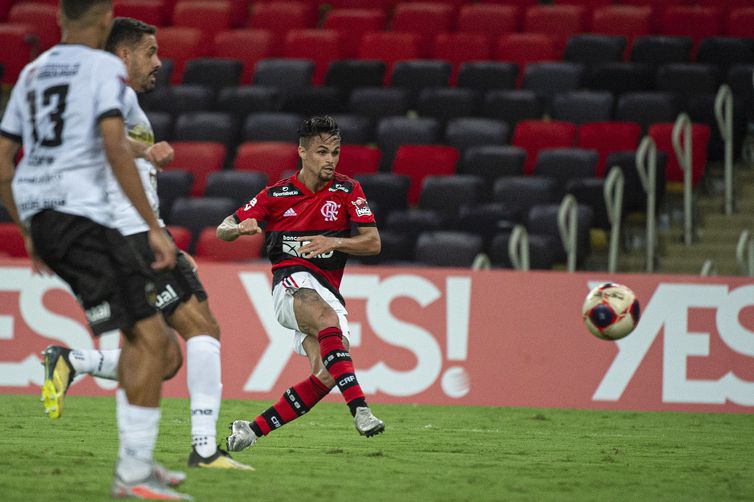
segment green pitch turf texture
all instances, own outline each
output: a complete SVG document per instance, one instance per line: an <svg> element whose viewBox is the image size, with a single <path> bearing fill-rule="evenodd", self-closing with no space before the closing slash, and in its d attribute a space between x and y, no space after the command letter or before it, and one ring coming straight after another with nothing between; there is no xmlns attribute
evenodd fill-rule
<svg viewBox="0 0 754 502"><path fill-rule="evenodd" d="M182 489L200 501L391 501L585 500L688 501L754 500L754 415L738 415L395 405L374 405L375 413L386 421L387 433L368 439L358 436L343 403L325 402L301 418L258 442L254 448L234 455L237 460L254 465L256 472L192 469ZM44 415L37 397L0 395L0 501L69 501L107 500L117 446L113 398L67 397L63 417L53 422ZM184 468L189 450L189 419L186 399L165 399L156 458L171 469ZM226 436L226 424L236 418L250 419L271 403L254 401L224 401L221 414L219 437Z"/></svg>

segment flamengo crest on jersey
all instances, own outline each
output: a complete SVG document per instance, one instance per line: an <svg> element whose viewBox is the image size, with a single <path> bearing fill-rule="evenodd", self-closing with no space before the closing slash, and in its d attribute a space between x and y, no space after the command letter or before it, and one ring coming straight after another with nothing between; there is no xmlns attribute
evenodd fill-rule
<svg viewBox="0 0 754 502"><path fill-rule="evenodd" d="M13 90L0 127L0 133L23 143L24 156L19 164L12 185L16 202L21 219L28 222L33 215L44 209L53 209L70 214L83 216L103 225L112 226L111 210L107 198L105 185L108 168L99 123L102 118L122 115L124 95L127 81L125 67L119 59L111 54L81 45L60 45L52 47L23 69Z"/></svg>

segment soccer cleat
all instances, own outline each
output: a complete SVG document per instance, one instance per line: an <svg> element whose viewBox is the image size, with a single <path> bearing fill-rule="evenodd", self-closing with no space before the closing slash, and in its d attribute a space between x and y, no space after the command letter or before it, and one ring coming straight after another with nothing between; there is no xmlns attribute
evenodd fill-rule
<svg viewBox="0 0 754 502"><path fill-rule="evenodd" d="M156 470L153 470L151 474L145 479L130 483L124 482L116 473L111 486L111 494L112 498L131 498L151 500L194 500L190 495L175 491L168 487L158 478Z"/></svg>
<svg viewBox="0 0 754 502"><path fill-rule="evenodd" d="M241 420L236 420L230 425L231 434L226 440L228 450L236 452L253 446L257 440L257 436L253 432L250 427L250 422Z"/></svg>
<svg viewBox="0 0 754 502"><path fill-rule="evenodd" d="M230 469L250 471L256 470L252 466L240 463L232 458L227 451L218 448L214 454L209 457L203 457L197 453L196 449L194 448L189 456L188 463L189 467L196 467L216 469Z"/></svg>
<svg viewBox="0 0 754 502"><path fill-rule="evenodd" d="M385 429L385 425L383 421L374 416L368 407L357 407L355 416L354 417L355 427L360 434L367 437L371 437L383 432Z"/></svg>
<svg viewBox="0 0 754 502"><path fill-rule="evenodd" d="M164 484L175 488L185 481L187 477L184 472L170 470L160 464L155 462L154 465L154 473L158 480Z"/></svg>
<svg viewBox="0 0 754 502"><path fill-rule="evenodd" d="M71 350L60 346L50 345L43 351L44 361L44 381L41 392L41 400L44 406L45 412L49 415L51 419L56 419L61 416L63 409L63 399L76 373L69 360L69 354Z"/></svg>

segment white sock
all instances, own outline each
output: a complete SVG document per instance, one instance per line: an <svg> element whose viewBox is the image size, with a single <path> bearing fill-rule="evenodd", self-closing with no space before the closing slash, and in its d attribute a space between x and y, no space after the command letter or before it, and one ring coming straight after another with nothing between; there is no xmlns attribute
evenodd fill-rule
<svg viewBox="0 0 754 502"><path fill-rule="evenodd" d="M153 467L153 453L159 429L160 415L160 408L153 408L131 405L125 398L125 392L122 392L122 396L116 396L116 404L119 409L117 415L119 423L119 432L120 438L119 457L116 469L118 476L126 483L137 481L149 476Z"/></svg>
<svg viewBox="0 0 754 502"><path fill-rule="evenodd" d="M115 395L116 403L116 422L120 439L123 435L126 421L125 414L129 405L126 394L124 389L118 388ZM119 449L118 458L124 457L124 450L122 440L119 444Z"/></svg>
<svg viewBox="0 0 754 502"><path fill-rule="evenodd" d="M80 374L89 374L93 376L113 380L117 380L117 369L121 349L105 350L82 349L84 350L72 350L69 355L69 359L75 371Z"/></svg>
<svg viewBox="0 0 754 502"><path fill-rule="evenodd" d="M206 458L216 453L216 425L219 414L222 390L221 375L220 341L207 335L200 335L187 339L186 348L187 383L190 399L192 443L198 454Z"/></svg>

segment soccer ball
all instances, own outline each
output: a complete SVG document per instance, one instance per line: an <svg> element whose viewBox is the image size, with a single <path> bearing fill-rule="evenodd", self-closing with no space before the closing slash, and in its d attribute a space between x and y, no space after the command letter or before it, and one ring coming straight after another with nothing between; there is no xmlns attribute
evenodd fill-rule
<svg viewBox="0 0 754 502"><path fill-rule="evenodd" d="M632 332L638 323L640 315L640 306L633 291L625 285L614 283L603 283L591 290L585 299L582 309L583 320L590 333L598 338L605 340L617 340L623 338Z"/></svg>

